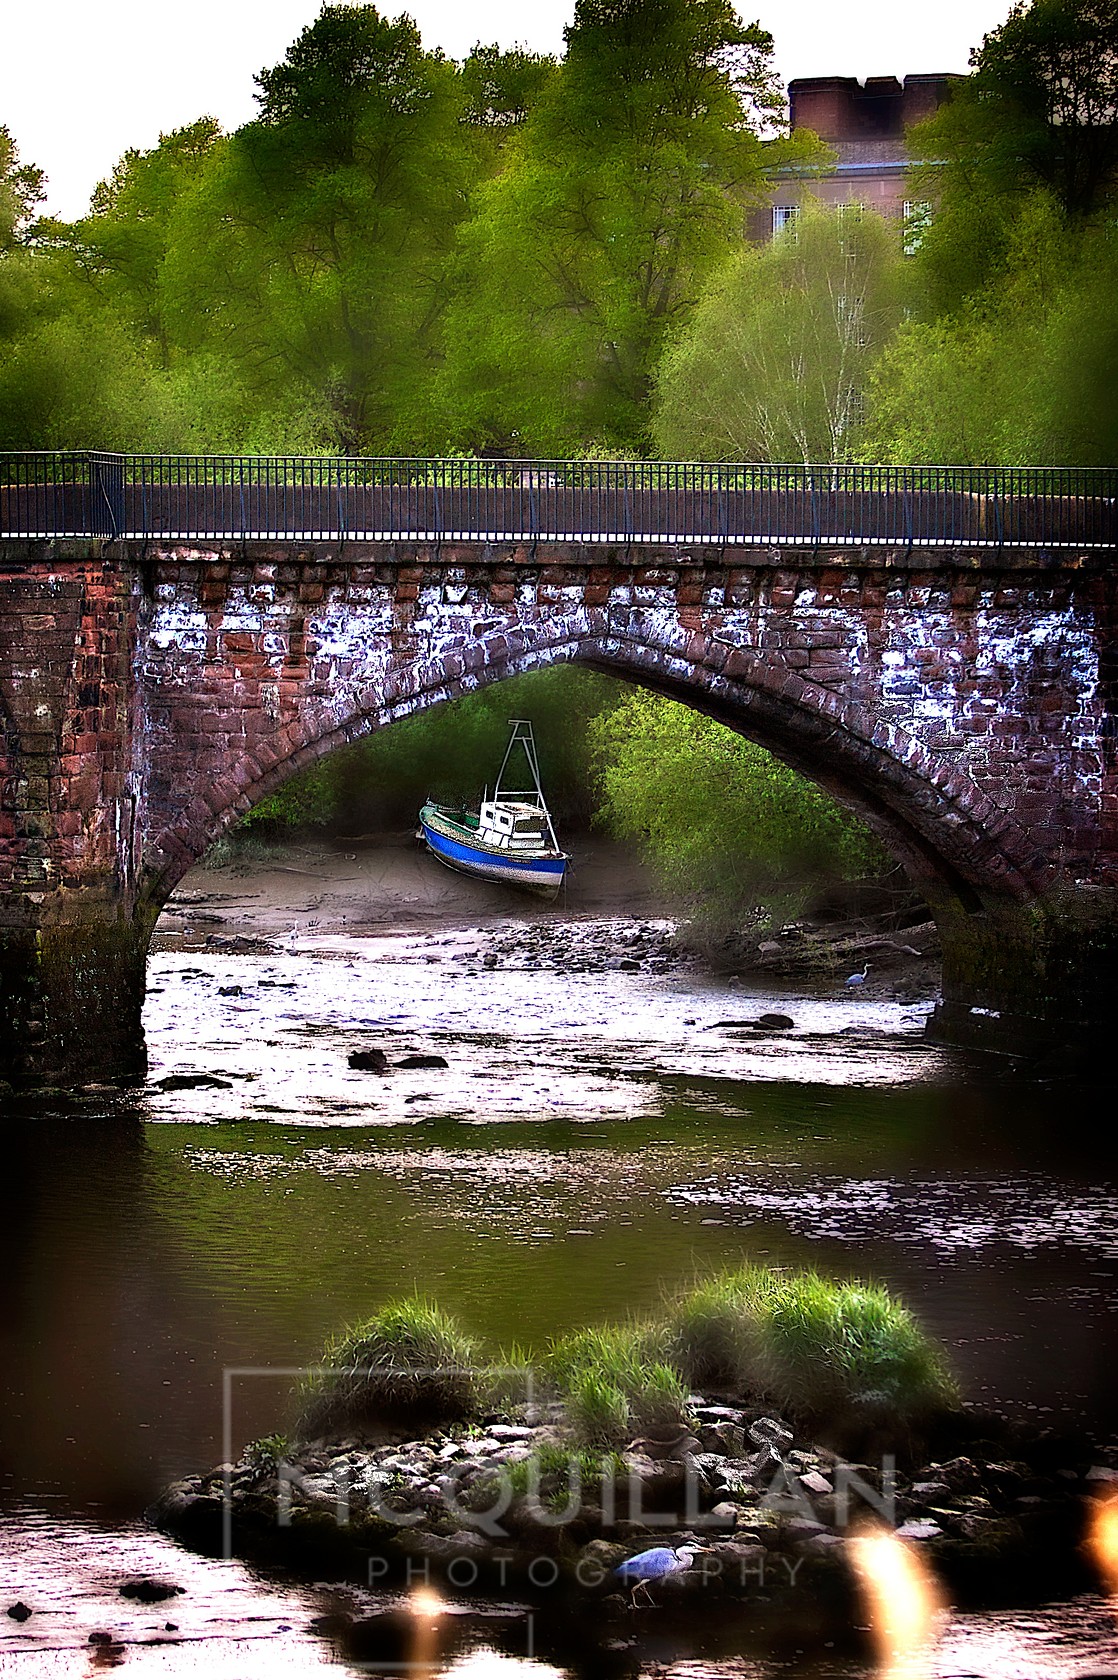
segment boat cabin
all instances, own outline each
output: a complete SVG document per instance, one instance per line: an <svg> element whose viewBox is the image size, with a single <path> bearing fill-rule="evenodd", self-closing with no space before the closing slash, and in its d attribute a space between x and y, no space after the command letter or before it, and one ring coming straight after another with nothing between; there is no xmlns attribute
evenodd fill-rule
<svg viewBox="0 0 1118 1680"><path fill-rule="evenodd" d="M546 842L543 813L535 806L521 801L482 801L479 816L479 837L488 843L511 851L526 850L539 850Z"/></svg>

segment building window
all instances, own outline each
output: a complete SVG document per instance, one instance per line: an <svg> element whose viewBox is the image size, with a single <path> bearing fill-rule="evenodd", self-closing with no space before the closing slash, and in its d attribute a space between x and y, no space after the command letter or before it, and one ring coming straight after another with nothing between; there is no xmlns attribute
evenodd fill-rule
<svg viewBox="0 0 1118 1680"><path fill-rule="evenodd" d="M855 260L857 248L851 236L851 228L856 233L864 213L864 207L859 201L848 201L835 206L839 230L841 255L849 262Z"/></svg>
<svg viewBox="0 0 1118 1680"><path fill-rule="evenodd" d="M799 207L795 205L773 205L772 210L772 232L775 237L785 230L789 225L794 223Z"/></svg>
<svg viewBox="0 0 1118 1680"><path fill-rule="evenodd" d="M933 214L932 205L926 201L904 201L902 243L903 252L906 257L913 256L919 249L931 223Z"/></svg>

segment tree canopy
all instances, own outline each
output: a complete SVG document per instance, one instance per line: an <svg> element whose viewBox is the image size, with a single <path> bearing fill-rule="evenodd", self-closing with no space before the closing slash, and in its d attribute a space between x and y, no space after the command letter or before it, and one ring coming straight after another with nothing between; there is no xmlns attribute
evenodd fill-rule
<svg viewBox="0 0 1118 1680"><path fill-rule="evenodd" d="M645 449L651 378L667 333L690 308L704 279L743 236L746 213L764 191L765 173L791 144L765 134L783 106L771 66L772 38L756 25L743 26L727 0L580 0L566 35L567 55L510 150L503 171L480 193L477 214L461 229L455 300L448 313L444 395L447 435L457 443L565 453L591 440L610 448ZM810 143L799 142L797 154L813 155Z"/></svg>
<svg viewBox="0 0 1118 1680"><path fill-rule="evenodd" d="M853 205L836 211L809 202L770 245L742 247L704 290L693 315L664 356L659 373L653 432L660 451L670 458L746 460L850 460L861 437L865 390L873 364L900 320L900 239L880 218Z"/></svg>
<svg viewBox="0 0 1118 1680"><path fill-rule="evenodd" d="M1118 443L1118 354L1111 301L1118 274L1113 219L1118 161L1118 0L1022 0L977 48L952 100L910 137L924 163L911 190L936 206L917 255L902 262L890 233L869 213L806 208L790 236L759 248L747 236L777 168L825 168L827 153L809 134L788 137L768 32L722 0L578 0L560 60L480 43L461 64L425 47L413 22L362 4L327 4L277 63L260 71L256 118L228 136L206 115L125 156L75 222L36 219L44 181L0 128L0 445L14 447L111 446L173 451L609 454L969 461L1113 461Z"/></svg>

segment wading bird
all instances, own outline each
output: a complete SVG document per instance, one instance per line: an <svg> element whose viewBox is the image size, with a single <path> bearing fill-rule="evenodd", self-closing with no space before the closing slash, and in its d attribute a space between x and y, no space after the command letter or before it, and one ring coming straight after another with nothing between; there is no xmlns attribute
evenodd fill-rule
<svg viewBox="0 0 1118 1680"><path fill-rule="evenodd" d="M654 1604L648 1583L691 1568L695 1556L707 1548L686 1545L674 1548L658 1547L641 1552L618 1566L613 1572L631 1587L630 1603L635 1609L638 1590L644 1589L649 1605Z"/></svg>
<svg viewBox="0 0 1118 1680"><path fill-rule="evenodd" d="M870 965L868 961L864 965L863 970L859 973L854 973L847 977L845 984L848 987L856 987L864 984L867 976Z"/></svg>

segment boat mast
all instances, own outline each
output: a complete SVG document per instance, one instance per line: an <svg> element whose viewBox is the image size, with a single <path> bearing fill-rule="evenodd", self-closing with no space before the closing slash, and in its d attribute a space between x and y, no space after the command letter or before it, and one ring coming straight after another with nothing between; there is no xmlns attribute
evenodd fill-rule
<svg viewBox="0 0 1118 1680"><path fill-rule="evenodd" d="M543 794L532 724L529 720L510 719L510 736L495 787L494 798L534 800L545 821L552 846L557 853L560 848L547 804ZM502 790L502 782L513 750L518 744L522 747L534 785L532 789L518 791Z"/></svg>

